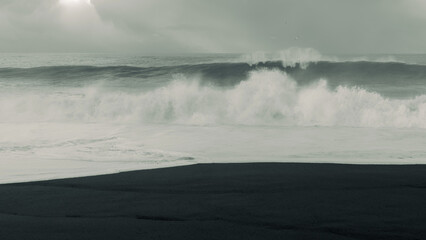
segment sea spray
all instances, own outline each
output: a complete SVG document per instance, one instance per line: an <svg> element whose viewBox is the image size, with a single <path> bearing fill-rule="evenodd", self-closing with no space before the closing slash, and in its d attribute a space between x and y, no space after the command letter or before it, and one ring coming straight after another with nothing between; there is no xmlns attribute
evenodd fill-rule
<svg viewBox="0 0 426 240"><path fill-rule="evenodd" d="M408 99L392 99L384 97L377 93L359 87L339 86L334 89L329 88L326 80L321 79L308 85L300 86L286 73L276 70L260 70L250 72L247 79L232 87L226 88L200 84L201 80L181 75L165 86L141 92L105 89L100 85L90 86L66 92L56 90L49 92L41 92L26 91L0 95L0 122L24 122L28 121L51 122L92 122L147 123L212 124L305 126L341 126L364 127L389 127L404 128L409 127L426 128L426 94Z"/></svg>

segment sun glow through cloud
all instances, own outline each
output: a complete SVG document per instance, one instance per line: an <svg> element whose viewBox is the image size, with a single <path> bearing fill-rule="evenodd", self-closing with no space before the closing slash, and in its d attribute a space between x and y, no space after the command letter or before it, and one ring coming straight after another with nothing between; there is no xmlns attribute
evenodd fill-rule
<svg viewBox="0 0 426 240"><path fill-rule="evenodd" d="M59 0L60 4L67 5L79 5L84 4L91 5L91 0Z"/></svg>

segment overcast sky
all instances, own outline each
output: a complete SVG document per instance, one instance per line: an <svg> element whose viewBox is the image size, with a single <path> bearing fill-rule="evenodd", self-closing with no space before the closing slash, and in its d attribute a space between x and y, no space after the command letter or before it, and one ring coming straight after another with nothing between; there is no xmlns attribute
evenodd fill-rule
<svg viewBox="0 0 426 240"><path fill-rule="evenodd" d="M426 53L426 0L241 0L79 0L0 0L0 52L127 52L145 54L154 54L208 52L216 53L231 52L244 53L258 51L274 52L291 47L310 47L324 53Z"/></svg>

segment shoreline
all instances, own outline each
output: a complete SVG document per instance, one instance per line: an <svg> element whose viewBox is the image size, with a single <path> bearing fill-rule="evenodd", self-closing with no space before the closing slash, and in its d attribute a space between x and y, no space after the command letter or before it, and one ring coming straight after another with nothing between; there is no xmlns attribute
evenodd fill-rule
<svg viewBox="0 0 426 240"><path fill-rule="evenodd" d="M426 165L374 165L311 163L211 163L124 172L113 174L32 182L0 184L0 238L5 240L14 239L229 239L419 239L426 234Z"/></svg>
<svg viewBox="0 0 426 240"><path fill-rule="evenodd" d="M144 167L138 168L130 167L132 168L118 168L96 171L89 171L78 174L73 173L73 174L53 174L50 172L41 173L39 177L32 176L33 175L26 176L26 174L20 175L18 174L15 180L10 180L0 179L0 185L21 184L37 182L46 182L51 181L72 179L81 178L88 178L92 177L113 175L123 173L144 171L174 168L197 165L209 165L246 164L309 164L332 165L362 166L426 166L426 164L416 162L412 163L408 162L375 162L371 163L357 162L355 161L347 163L338 161L334 162L324 161L313 162L308 159L299 160L300 161L293 161L249 162L191 162L187 163L153 164L149 164ZM46 175L46 177L40 177L40 176Z"/></svg>

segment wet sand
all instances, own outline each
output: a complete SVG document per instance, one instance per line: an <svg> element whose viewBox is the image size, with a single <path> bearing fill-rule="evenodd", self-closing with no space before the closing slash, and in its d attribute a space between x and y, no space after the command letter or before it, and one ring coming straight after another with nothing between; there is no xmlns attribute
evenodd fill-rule
<svg viewBox="0 0 426 240"><path fill-rule="evenodd" d="M108 175L59 180L0 185L0 240L19 239L91 239L186 239L328 239L424 239L426 235L426 165L353 165L319 164L257 163L244 164L204 164L180 167L137 171Z"/></svg>

